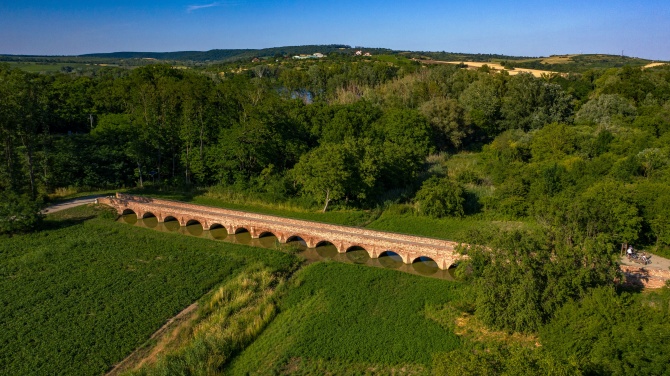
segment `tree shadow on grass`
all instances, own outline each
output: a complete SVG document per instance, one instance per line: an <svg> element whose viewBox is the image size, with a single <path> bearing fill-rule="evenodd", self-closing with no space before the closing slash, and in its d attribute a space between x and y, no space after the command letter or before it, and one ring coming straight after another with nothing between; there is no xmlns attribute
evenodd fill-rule
<svg viewBox="0 0 670 376"><path fill-rule="evenodd" d="M86 221L91 219L96 218L96 215L83 215L81 216L77 216L65 219L53 220L48 219L43 221L39 227L36 232L49 231L58 230L78 225Z"/></svg>

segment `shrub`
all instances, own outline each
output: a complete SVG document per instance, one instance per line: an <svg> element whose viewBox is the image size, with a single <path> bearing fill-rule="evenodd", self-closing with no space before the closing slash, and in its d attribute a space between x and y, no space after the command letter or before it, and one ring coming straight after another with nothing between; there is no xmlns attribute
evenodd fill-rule
<svg viewBox="0 0 670 376"><path fill-rule="evenodd" d="M464 213L463 205L465 200L463 188L457 183L446 178L440 179L433 177L424 182L421 188L415 198L419 208L419 212L425 215L437 218L448 216L453 216L462 217Z"/></svg>
<svg viewBox="0 0 670 376"><path fill-rule="evenodd" d="M40 211L41 202L32 200L26 195L21 196L10 191L0 192L0 234L8 234L26 232L32 231L38 227L41 222L42 218Z"/></svg>

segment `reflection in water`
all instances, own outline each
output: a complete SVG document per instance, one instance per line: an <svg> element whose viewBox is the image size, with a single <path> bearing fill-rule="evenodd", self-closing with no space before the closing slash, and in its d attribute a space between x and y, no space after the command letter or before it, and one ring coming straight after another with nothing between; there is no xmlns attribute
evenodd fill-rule
<svg viewBox="0 0 670 376"><path fill-rule="evenodd" d="M308 263L329 260L348 263L354 263L368 266L393 269L407 273L449 280L453 280L453 270L440 270L436 262L429 258L419 258L412 265L404 264L400 255L390 251L382 253L379 258L370 258L367 251L359 247L353 248L345 253L339 253L334 245L326 243L315 248L308 248L304 240L297 238L287 244L300 250L298 254L304 258ZM150 228L164 232L177 232L186 235L269 249L278 249L281 245L275 236L268 236L254 240L249 232L244 232L236 234L228 234L225 228L218 227L205 232L199 223L180 228L179 222L175 220L159 224L156 216L139 220L135 214L121 216L120 222L142 227Z"/></svg>
<svg viewBox="0 0 670 376"><path fill-rule="evenodd" d="M353 247L346 252L346 257L351 261L354 263L359 264L366 264L370 259L370 257L368 253L365 249L358 247Z"/></svg>
<svg viewBox="0 0 670 376"><path fill-rule="evenodd" d="M158 218L155 217L155 216L151 216L153 217L150 217L142 219L142 221L146 227L152 228L152 229L157 227L158 223Z"/></svg>
<svg viewBox="0 0 670 376"><path fill-rule="evenodd" d="M436 262L429 258L425 257L421 257L414 262L412 266L419 274L426 275L432 275L436 273L440 270Z"/></svg>
<svg viewBox="0 0 670 376"><path fill-rule="evenodd" d="M219 227L215 228L209 230L210 234L213 239L220 240L224 240L228 235L228 233L226 229L222 227Z"/></svg>
<svg viewBox="0 0 670 376"><path fill-rule="evenodd" d="M123 222L129 224L133 225L136 224L137 220L137 215L135 214L125 214L121 217L123 221Z"/></svg>
<svg viewBox="0 0 670 376"><path fill-rule="evenodd" d="M400 255L394 252L383 252L379 257L379 262L382 266L386 268L397 269L404 265L403 261Z"/></svg>
<svg viewBox="0 0 670 376"><path fill-rule="evenodd" d="M299 238L296 239L298 240L292 240L286 243L289 247L291 247L300 251L304 251L308 249L307 245L305 241Z"/></svg>
<svg viewBox="0 0 670 376"><path fill-rule="evenodd" d="M321 257L325 259L336 259L339 254L336 247L335 246L331 244L326 244L328 245L321 245L316 247L315 250L317 254Z"/></svg>
<svg viewBox="0 0 670 376"><path fill-rule="evenodd" d="M195 223L186 226L186 229L189 234L193 236L201 236L203 233L203 228L201 224L199 223Z"/></svg>
<svg viewBox="0 0 670 376"><path fill-rule="evenodd" d="M180 223L176 220L171 220L169 221L163 222L163 226L169 231L173 232L175 231L179 231L181 226L180 227Z"/></svg>

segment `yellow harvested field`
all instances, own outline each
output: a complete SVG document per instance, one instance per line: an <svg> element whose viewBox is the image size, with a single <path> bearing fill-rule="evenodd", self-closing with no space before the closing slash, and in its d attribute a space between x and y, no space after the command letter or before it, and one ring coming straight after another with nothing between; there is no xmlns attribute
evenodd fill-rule
<svg viewBox="0 0 670 376"><path fill-rule="evenodd" d="M491 68L495 70L500 71L506 70L510 75L516 75L522 73L529 73L538 78L542 76L543 74L547 75L556 74L560 73L549 71L532 69L520 68L516 68L513 70L509 70L505 69L502 65L496 63L486 62L441 62L435 61L432 63L458 64L464 63L469 67L474 68L478 68L487 65Z"/></svg>
<svg viewBox="0 0 670 376"><path fill-rule="evenodd" d="M574 63L573 59L571 58L578 55L572 54L574 55L569 55L553 56L546 58L542 59L542 63L549 64L561 64Z"/></svg>
<svg viewBox="0 0 670 376"><path fill-rule="evenodd" d="M659 66L665 65L668 63L651 63L647 65L642 68L648 69L646 68L651 68Z"/></svg>

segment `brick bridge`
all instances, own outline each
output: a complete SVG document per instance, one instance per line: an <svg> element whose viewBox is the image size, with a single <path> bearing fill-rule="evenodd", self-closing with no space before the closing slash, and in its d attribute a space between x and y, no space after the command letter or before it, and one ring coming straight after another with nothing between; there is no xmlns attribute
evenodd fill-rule
<svg viewBox="0 0 670 376"><path fill-rule="evenodd" d="M253 238L257 238L272 235L276 236L281 244L302 239L310 248L330 244L334 245L340 253L361 248L367 251L371 258L377 258L387 252L393 252L400 256L406 265L429 258L436 262L440 269L447 269L456 263L461 256L455 249L459 243L450 241L386 232L300 220L190 204L181 202L120 194L115 197L100 198L97 202L114 207L119 214L135 213L139 219L155 216L159 222L178 221L182 227L198 223L206 230L224 227L230 235L248 231Z"/></svg>

